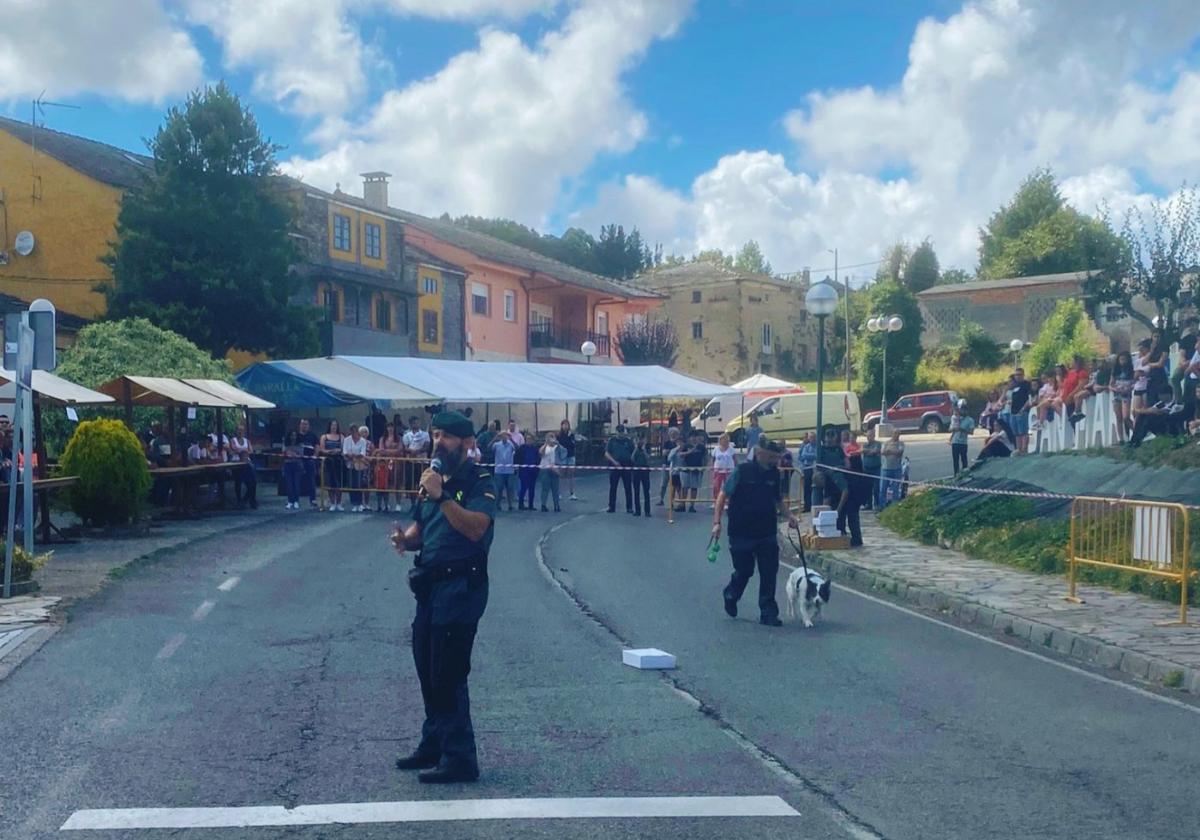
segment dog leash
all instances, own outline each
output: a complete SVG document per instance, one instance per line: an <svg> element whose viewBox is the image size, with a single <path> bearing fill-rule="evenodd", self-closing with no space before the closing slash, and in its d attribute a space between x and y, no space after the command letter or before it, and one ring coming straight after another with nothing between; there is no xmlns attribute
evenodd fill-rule
<svg viewBox="0 0 1200 840"><path fill-rule="evenodd" d="M803 548L800 530L798 525L789 525L786 533L788 539L801 562L806 580L808 579L809 571L806 561L806 556ZM801 539L799 545L792 537L792 533L793 529Z"/></svg>

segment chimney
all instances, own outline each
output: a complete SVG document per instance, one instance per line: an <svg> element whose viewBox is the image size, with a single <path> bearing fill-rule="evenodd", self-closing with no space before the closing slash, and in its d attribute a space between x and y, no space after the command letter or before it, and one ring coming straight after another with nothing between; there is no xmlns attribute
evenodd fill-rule
<svg viewBox="0 0 1200 840"><path fill-rule="evenodd" d="M386 210L388 206L388 179L392 174L381 171L374 171L360 174L364 181L363 197L367 205L378 210Z"/></svg>

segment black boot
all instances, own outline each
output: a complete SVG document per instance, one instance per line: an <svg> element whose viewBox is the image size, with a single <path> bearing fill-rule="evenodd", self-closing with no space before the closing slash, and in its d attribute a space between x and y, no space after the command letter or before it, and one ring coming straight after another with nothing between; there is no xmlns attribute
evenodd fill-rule
<svg viewBox="0 0 1200 840"><path fill-rule="evenodd" d="M419 751L416 751L406 756L399 757L396 761L396 767L401 770L426 770L437 767L439 761L439 757L424 754Z"/></svg>
<svg viewBox="0 0 1200 840"><path fill-rule="evenodd" d="M440 766L422 771L418 776L419 782L425 784L445 784L474 782L478 780L479 774L478 769L438 765Z"/></svg>

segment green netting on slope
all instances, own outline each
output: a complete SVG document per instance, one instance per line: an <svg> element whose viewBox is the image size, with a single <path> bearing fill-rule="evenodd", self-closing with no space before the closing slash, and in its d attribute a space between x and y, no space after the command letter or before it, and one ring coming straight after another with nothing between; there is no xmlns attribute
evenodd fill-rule
<svg viewBox="0 0 1200 840"><path fill-rule="evenodd" d="M992 459L975 470L960 483L966 486L991 486L1003 489L1039 489L1049 492L1076 495L1121 497L1182 503L1192 505L1200 504L1200 471L1187 471L1170 468L1148 468L1129 463L1117 462L1104 457L1085 457L1065 455L1030 455L1005 459Z"/></svg>

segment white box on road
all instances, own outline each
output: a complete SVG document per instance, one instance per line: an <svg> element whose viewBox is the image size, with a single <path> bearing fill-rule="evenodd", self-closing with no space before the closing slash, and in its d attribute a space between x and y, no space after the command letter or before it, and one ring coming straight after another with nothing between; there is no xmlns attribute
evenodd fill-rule
<svg viewBox="0 0 1200 840"><path fill-rule="evenodd" d="M672 669L676 667L676 657L658 649L650 648L648 649L631 649L623 650L622 655L623 663L629 666L640 669Z"/></svg>

